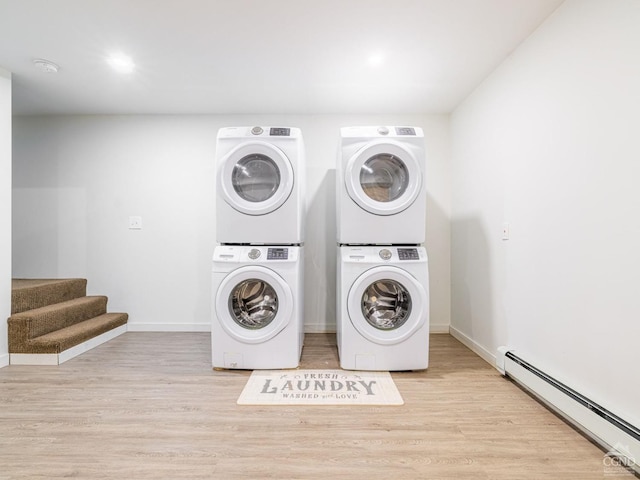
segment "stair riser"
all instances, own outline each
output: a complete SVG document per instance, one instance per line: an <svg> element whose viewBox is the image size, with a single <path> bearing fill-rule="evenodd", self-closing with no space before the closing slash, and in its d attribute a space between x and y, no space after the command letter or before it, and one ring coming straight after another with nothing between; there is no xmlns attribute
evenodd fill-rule
<svg viewBox="0 0 640 480"><path fill-rule="evenodd" d="M28 326L29 334L28 338L34 338L69 326L106 313L107 297L103 296L94 296L72 301L74 304L59 304L46 307L17 314L9 318L9 330L16 323L27 322Z"/></svg>
<svg viewBox="0 0 640 480"><path fill-rule="evenodd" d="M126 325L128 317L127 313L111 313L102 315L74 325L66 329L61 330L39 337L28 342L30 352L35 353L59 353L123 325Z"/></svg>
<svg viewBox="0 0 640 480"><path fill-rule="evenodd" d="M107 313L107 296L86 296L86 279L12 279L12 315L8 320L9 354L19 362L22 355L30 358L29 362L33 363L34 357L52 355L56 356L63 355L68 351L78 351L80 345L93 345L94 339L110 336L113 331L126 331L127 313Z"/></svg>
<svg viewBox="0 0 640 480"><path fill-rule="evenodd" d="M36 309L86 296L86 291L87 279L65 279L57 280L53 279L49 280L44 279L40 280L30 279L12 279L12 298L11 311L12 315L26 311Z"/></svg>

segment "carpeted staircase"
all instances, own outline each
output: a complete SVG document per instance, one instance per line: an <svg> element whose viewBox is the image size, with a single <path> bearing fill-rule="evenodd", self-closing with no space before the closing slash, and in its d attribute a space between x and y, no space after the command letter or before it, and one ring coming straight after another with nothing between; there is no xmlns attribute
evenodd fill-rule
<svg viewBox="0 0 640 480"><path fill-rule="evenodd" d="M128 313L107 313L107 296L86 296L87 279L12 279L12 314L8 321L8 336L10 364L29 364L48 365L61 363L126 331Z"/></svg>

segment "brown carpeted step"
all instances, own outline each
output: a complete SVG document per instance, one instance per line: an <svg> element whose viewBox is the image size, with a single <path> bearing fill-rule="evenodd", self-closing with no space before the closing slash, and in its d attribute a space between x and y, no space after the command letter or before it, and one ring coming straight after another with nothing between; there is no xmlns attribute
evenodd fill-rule
<svg viewBox="0 0 640 480"><path fill-rule="evenodd" d="M68 279L12 279L12 294L11 313L14 314L47 306L53 304L63 302L82 297L86 295L86 290L87 280L79 278L70 278Z"/></svg>
<svg viewBox="0 0 640 480"><path fill-rule="evenodd" d="M9 353L36 353L29 350L29 341L41 336L102 315L106 313L107 296L90 296L75 299L15 314L8 319Z"/></svg>
<svg viewBox="0 0 640 480"><path fill-rule="evenodd" d="M28 341L29 353L35 353L40 354L51 353L58 354L70 348L127 323L128 318L128 314L124 313L107 313L38 337Z"/></svg>

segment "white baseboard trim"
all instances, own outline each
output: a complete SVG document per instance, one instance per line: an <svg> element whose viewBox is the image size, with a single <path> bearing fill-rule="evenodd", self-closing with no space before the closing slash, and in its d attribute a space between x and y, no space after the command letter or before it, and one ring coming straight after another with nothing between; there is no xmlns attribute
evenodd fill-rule
<svg viewBox="0 0 640 480"><path fill-rule="evenodd" d="M128 325L128 332L211 332L211 325L208 323L177 324L143 323L130 323ZM336 333L336 324L314 323L307 323L304 325L305 333ZM450 333L450 328L449 324L430 324L430 333Z"/></svg>
<svg viewBox="0 0 640 480"><path fill-rule="evenodd" d="M128 323L128 332L211 332L211 324L209 323L195 324L176 324L142 323ZM336 333L335 325L318 324L304 324L305 333Z"/></svg>
<svg viewBox="0 0 640 480"><path fill-rule="evenodd" d="M450 325L448 324L435 324L431 323L430 325L430 329L429 330L431 334L446 334L450 333Z"/></svg>
<svg viewBox="0 0 640 480"><path fill-rule="evenodd" d="M9 354L4 354L0 355L0 369L9 365L10 359Z"/></svg>
<svg viewBox="0 0 640 480"><path fill-rule="evenodd" d="M172 324L162 323L130 323L128 325L128 331L131 332L211 332L211 324L209 323Z"/></svg>
<svg viewBox="0 0 640 480"><path fill-rule="evenodd" d="M304 332L312 334L317 333L336 333L336 324L330 324L328 325L324 323L305 323L304 328Z"/></svg>
<svg viewBox="0 0 640 480"><path fill-rule="evenodd" d="M10 365L27 365L52 366L59 365L59 354L22 354L17 353L13 354L10 354Z"/></svg>
<svg viewBox="0 0 640 480"><path fill-rule="evenodd" d="M68 349L58 354L9 354L10 359L9 361L11 365L59 365L106 342L126 332L127 332L127 325L125 324Z"/></svg>
<svg viewBox="0 0 640 480"><path fill-rule="evenodd" d="M449 328L449 333L455 338L466 346L471 350L478 355L493 367L495 368L496 364L496 359L495 355L462 332L451 325Z"/></svg>

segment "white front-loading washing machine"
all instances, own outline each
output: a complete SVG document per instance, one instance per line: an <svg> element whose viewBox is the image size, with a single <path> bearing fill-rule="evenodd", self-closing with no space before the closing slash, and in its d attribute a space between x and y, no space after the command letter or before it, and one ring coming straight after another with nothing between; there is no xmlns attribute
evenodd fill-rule
<svg viewBox="0 0 640 480"><path fill-rule="evenodd" d="M345 127L341 129L341 141L336 169L337 235L339 244L419 244L425 242L426 208L425 167L425 151L423 131L417 127L403 127L383 126L379 127Z"/></svg>
<svg viewBox="0 0 640 480"><path fill-rule="evenodd" d="M224 245L215 247L213 258L212 287L212 321L211 338L213 367L223 369L281 369L298 367L304 340L303 311L303 246L248 246Z"/></svg>
<svg viewBox="0 0 640 480"><path fill-rule="evenodd" d="M424 247L384 246L338 246L337 285L337 341L341 368L352 370L379 370L388 371L421 370L428 368L429 338L429 286L427 253Z"/></svg>
<svg viewBox="0 0 640 480"><path fill-rule="evenodd" d="M216 241L222 244L259 244L270 245L303 243L304 230L304 195L305 181L304 148L302 134L299 128L257 126L253 127L233 127L221 128L218 133L216 147L217 170L216 192Z"/></svg>

